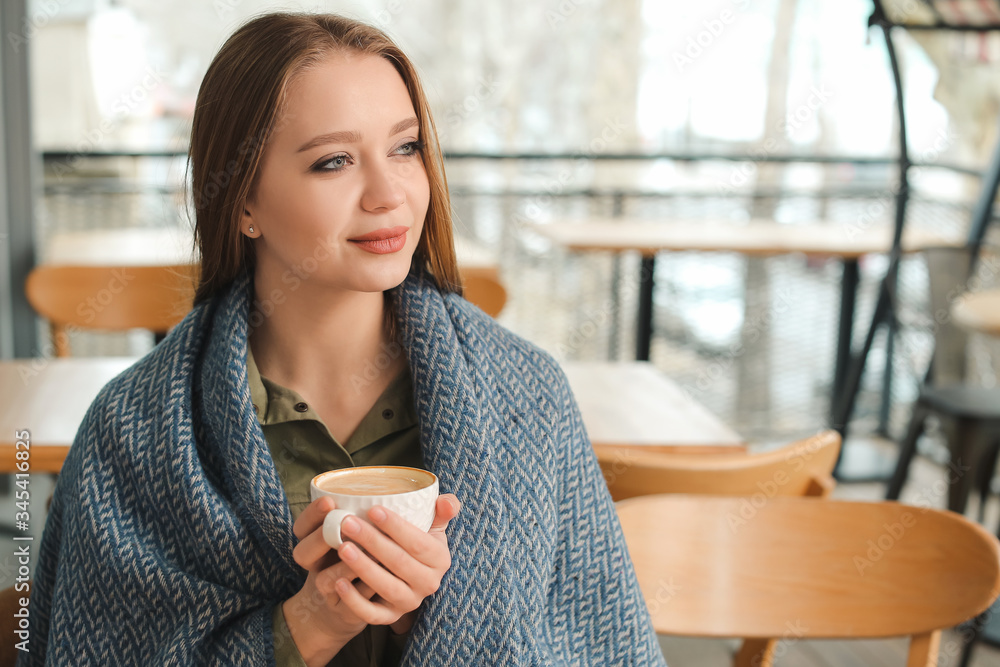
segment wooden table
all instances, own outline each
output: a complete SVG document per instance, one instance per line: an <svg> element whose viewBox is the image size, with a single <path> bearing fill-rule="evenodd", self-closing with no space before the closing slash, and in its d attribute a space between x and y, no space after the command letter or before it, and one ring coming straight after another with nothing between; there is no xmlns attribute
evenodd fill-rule
<svg viewBox="0 0 1000 667"><path fill-rule="evenodd" d="M668 453L729 453L746 451L746 443L740 436L648 362L564 362L563 367L580 408L586 429L599 458L611 459L632 449Z"/></svg>
<svg viewBox="0 0 1000 667"><path fill-rule="evenodd" d="M970 331L1000 337L1000 288L964 294L954 301L951 308L951 314L956 324Z"/></svg>
<svg viewBox="0 0 1000 667"><path fill-rule="evenodd" d="M639 301L637 319L636 360L648 360L652 332L654 275L656 254L661 251L730 252L753 256L769 256L797 253L812 257L835 257L841 260L843 267L840 317L832 396L839 396L846 380L859 274L858 260L861 256L890 251L893 230L885 225L854 226L825 223L781 224L765 220L754 220L744 223L721 221L688 222L667 220L643 222L631 222L606 218L577 221L556 221L532 226L535 231L571 251L584 252L609 252L638 251L642 256L639 279ZM910 229L903 236L902 245L905 252L913 252L926 247L964 244L964 239Z"/></svg>
<svg viewBox="0 0 1000 667"><path fill-rule="evenodd" d="M135 362L134 358L65 358L0 361L0 469L0 473L14 472L16 432L26 430L30 432L30 471L35 472L58 472L87 410L102 387Z"/></svg>
<svg viewBox="0 0 1000 667"><path fill-rule="evenodd" d="M579 402L585 423L598 455L612 458L626 447L639 447L646 451L681 452L728 452L745 450L742 439L655 369L646 363L598 364L568 363L563 366ZM136 358L64 358L8 361L0 362L0 473L14 472L16 432L28 429L31 435L31 470L37 472L58 472L88 407L104 385L135 362Z"/></svg>

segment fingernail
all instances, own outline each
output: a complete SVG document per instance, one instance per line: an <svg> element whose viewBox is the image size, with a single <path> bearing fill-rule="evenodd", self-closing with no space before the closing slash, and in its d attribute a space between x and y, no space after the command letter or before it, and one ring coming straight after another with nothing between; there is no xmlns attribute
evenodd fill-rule
<svg viewBox="0 0 1000 667"><path fill-rule="evenodd" d="M341 559L347 562L351 562L357 559L358 553L355 547L350 544L343 544L339 550L339 552Z"/></svg>
<svg viewBox="0 0 1000 667"><path fill-rule="evenodd" d="M341 593L345 593L348 589L349 585L346 579L341 578L336 581L335 588Z"/></svg>
<svg viewBox="0 0 1000 667"><path fill-rule="evenodd" d="M343 519L341 525L341 531L343 534L354 535L358 533L361 527L359 521L353 517L349 516Z"/></svg>
<svg viewBox="0 0 1000 667"><path fill-rule="evenodd" d="M369 517L377 523L383 522L387 517L386 512L380 507L373 507L369 512Z"/></svg>

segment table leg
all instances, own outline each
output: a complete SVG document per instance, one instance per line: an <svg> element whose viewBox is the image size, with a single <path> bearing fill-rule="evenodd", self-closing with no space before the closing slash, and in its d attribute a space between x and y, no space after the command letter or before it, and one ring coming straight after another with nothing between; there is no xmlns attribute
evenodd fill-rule
<svg viewBox="0 0 1000 667"><path fill-rule="evenodd" d="M843 263L843 273L841 291L841 306L834 380L831 392L831 428L841 428L846 434L846 424L837 424L838 403L844 400L844 394L849 391L848 380L852 358L851 344L856 302L856 294L859 281L859 264L857 259L844 258ZM895 470L895 461L865 441L845 442L834 468L834 476L840 483L879 482L890 480ZM875 319L880 317L877 304Z"/></svg>
<svg viewBox="0 0 1000 667"><path fill-rule="evenodd" d="M650 345L652 333L653 299L655 260L655 255L645 256L641 258L639 280L639 296L636 341L636 361L648 361L650 356Z"/></svg>
<svg viewBox="0 0 1000 667"><path fill-rule="evenodd" d="M897 322L894 313L889 317L886 328L885 366L884 371L882 392L877 433L885 437L889 437L889 425L893 386L893 369L894 347L897 331Z"/></svg>
<svg viewBox="0 0 1000 667"><path fill-rule="evenodd" d="M851 345L855 311L857 289L859 282L859 264L857 259L845 258L843 264L841 291L840 317L839 322L834 377L831 389L831 421L835 418L837 404L845 388L847 373L851 358Z"/></svg>

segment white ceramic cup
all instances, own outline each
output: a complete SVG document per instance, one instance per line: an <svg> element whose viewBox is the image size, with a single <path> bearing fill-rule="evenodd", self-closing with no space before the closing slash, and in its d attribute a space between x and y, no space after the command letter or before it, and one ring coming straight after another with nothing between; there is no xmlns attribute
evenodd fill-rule
<svg viewBox="0 0 1000 667"><path fill-rule="evenodd" d="M422 469L400 466L360 466L328 471L314 477L310 484L310 494L313 501L323 496L329 496L336 502L337 508L326 515L323 527L323 538L333 549L342 545L341 523L346 516L351 515L367 521L367 512L373 507L379 505L391 510L423 531L428 531L433 522L439 489L438 478L432 473ZM329 491L329 486L336 483L337 478L360 474L380 474L388 472L402 474L418 488L411 491L376 494Z"/></svg>

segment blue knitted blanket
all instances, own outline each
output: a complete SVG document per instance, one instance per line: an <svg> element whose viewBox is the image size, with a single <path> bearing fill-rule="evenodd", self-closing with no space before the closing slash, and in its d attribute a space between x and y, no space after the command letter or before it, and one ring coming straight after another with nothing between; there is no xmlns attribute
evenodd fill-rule
<svg viewBox="0 0 1000 667"><path fill-rule="evenodd" d="M272 607L297 592L306 578L291 556L295 543L290 510L250 400L245 360L252 281L244 277L212 302L198 306L153 351L104 388L86 415L59 479L44 534L31 595L31 653L21 655L18 665L273 665ZM438 591L424 602L405 651L404 666L523 665L664 665L608 493L564 374L551 356L506 330L458 295L442 295L427 277L414 273L390 295L411 367L425 464L440 477L442 491L456 493L464 507L448 529L453 562Z"/></svg>

